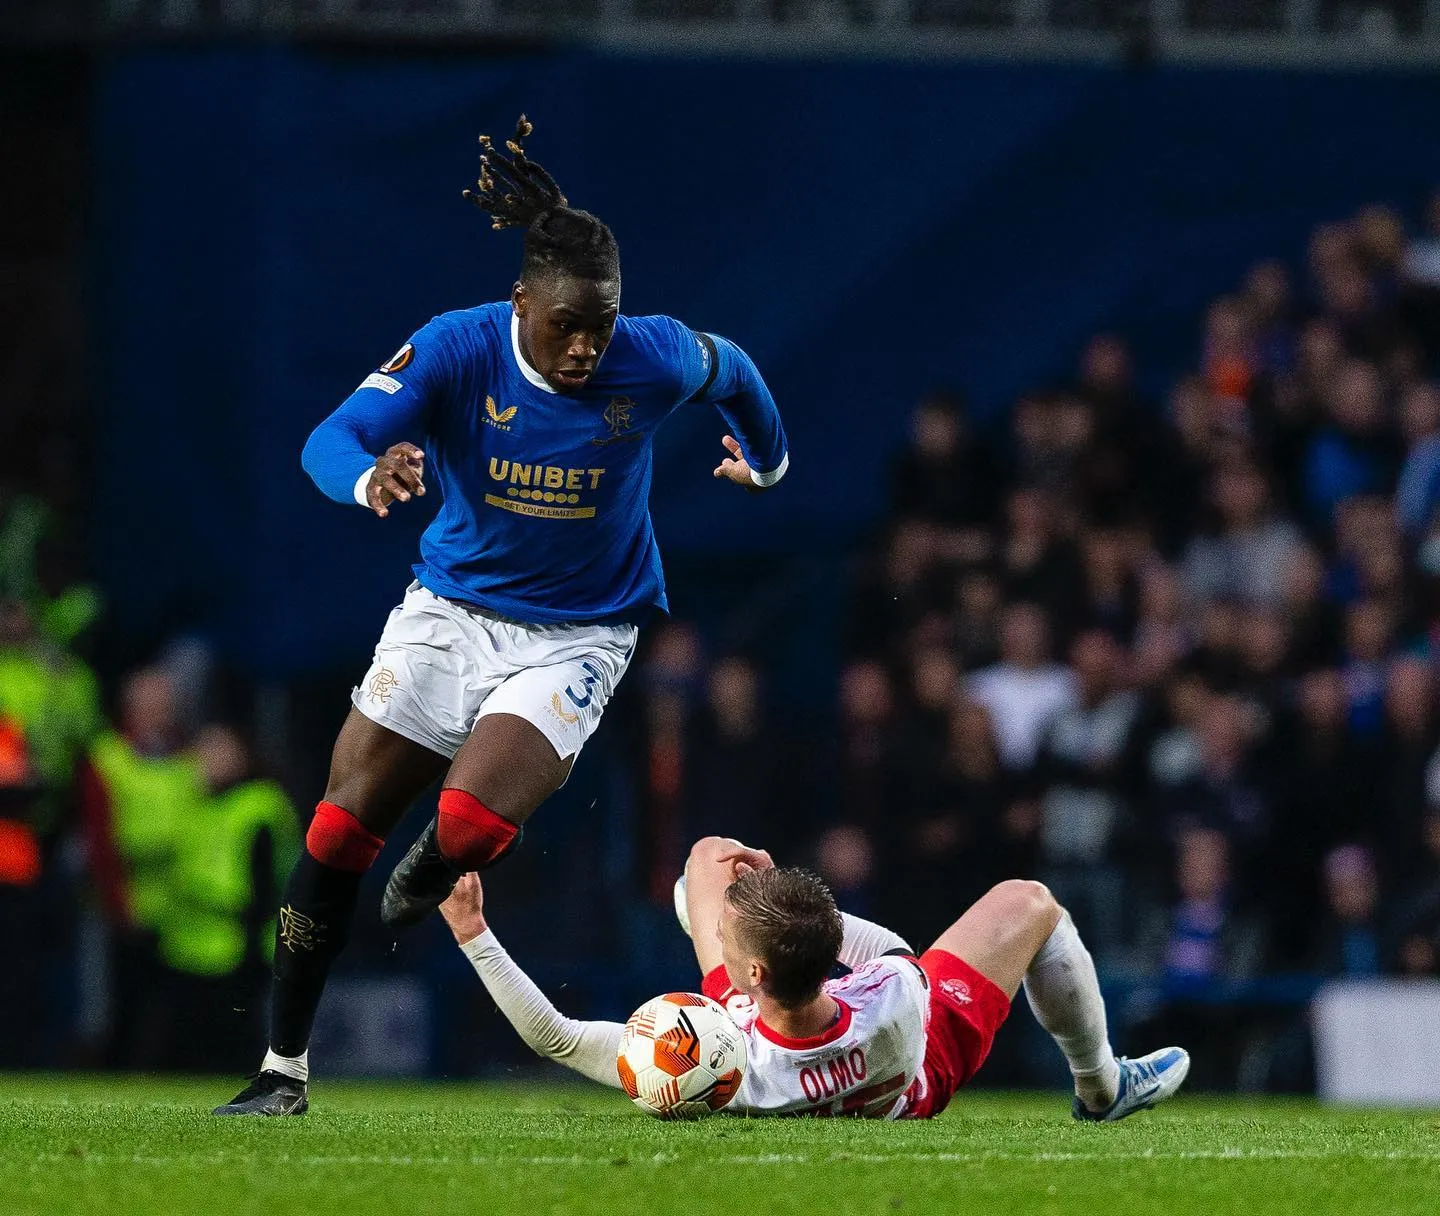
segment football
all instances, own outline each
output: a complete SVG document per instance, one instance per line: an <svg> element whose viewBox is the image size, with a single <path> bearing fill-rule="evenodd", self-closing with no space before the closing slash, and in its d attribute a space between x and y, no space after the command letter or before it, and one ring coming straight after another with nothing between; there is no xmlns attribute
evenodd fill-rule
<svg viewBox="0 0 1440 1216"><path fill-rule="evenodd" d="M697 1119L723 1109L735 1096L743 1078L747 1060L746 1041L722 1006L705 996L691 993L670 993L653 998L634 1012L627 1022L617 1054L617 1069L625 1092L640 1109L660 1119Z"/></svg>

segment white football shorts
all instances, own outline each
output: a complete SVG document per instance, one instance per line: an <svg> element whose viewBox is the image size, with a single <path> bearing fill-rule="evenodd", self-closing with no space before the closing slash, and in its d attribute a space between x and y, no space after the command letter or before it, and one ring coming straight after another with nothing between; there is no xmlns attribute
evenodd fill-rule
<svg viewBox="0 0 1440 1216"><path fill-rule="evenodd" d="M352 691L352 704L374 722L452 759L482 716L499 713L512 714L529 721L551 742L561 760L576 755L598 725L604 708L633 656L638 630L632 624L524 624L433 593L418 582L411 583L401 604L391 612L362 685Z"/></svg>

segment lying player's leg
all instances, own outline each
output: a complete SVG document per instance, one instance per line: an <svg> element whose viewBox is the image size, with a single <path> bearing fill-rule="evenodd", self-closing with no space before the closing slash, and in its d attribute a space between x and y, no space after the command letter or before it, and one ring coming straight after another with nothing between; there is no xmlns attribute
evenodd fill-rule
<svg viewBox="0 0 1440 1216"><path fill-rule="evenodd" d="M1117 1061L1109 1044L1104 1006L1093 962L1067 914L1042 884L1012 879L995 886L950 927L920 959L932 982L932 1021L926 1063L931 1113L937 1113L956 1089L971 1077L987 1055L994 1036L1022 982L1035 1015L1064 1052L1076 1082L1076 1117L1114 1120L1143 1109L1175 1092L1188 1070L1188 1057L1181 1049L1169 1048L1138 1061Z"/></svg>
<svg viewBox="0 0 1440 1216"><path fill-rule="evenodd" d="M285 887L278 916L268 1049L255 1083L215 1113L225 1114L302 1114L307 1103L308 1045L314 1017L331 963L346 944L361 879L379 852L384 839L415 799L446 769L446 757L375 722L353 707L336 741L324 799L318 804L301 854Z"/></svg>

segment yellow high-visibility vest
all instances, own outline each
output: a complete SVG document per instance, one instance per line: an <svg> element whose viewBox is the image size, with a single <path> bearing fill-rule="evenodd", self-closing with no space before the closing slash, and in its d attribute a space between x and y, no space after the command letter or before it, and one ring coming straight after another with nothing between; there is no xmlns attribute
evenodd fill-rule
<svg viewBox="0 0 1440 1216"><path fill-rule="evenodd" d="M258 833L267 830L271 838L273 866L278 890L292 867L299 850L299 828L295 811L281 788L272 781L249 781L204 799L187 822L175 864L172 904L158 927L160 955L169 967L191 974L209 976L229 975L246 957L246 914L254 899L252 857ZM267 960L273 951L273 922L262 934L260 946Z"/></svg>
<svg viewBox="0 0 1440 1216"><path fill-rule="evenodd" d="M174 901L175 864L191 818L206 796L201 766L196 758L186 754L158 757L143 756L120 734L107 730L92 743L89 757L109 797L113 833L126 871L127 898L134 923L158 932Z"/></svg>

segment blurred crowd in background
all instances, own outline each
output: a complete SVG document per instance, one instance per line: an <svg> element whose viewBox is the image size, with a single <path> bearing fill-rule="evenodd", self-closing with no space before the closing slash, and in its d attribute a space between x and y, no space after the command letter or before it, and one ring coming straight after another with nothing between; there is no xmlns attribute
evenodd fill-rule
<svg viewBox="0 0 1440 1216"><path fill-rule="evenodd" d="M1131 996L1119 1006L1139 1032L1192 1045L1202 1081L1304 1084L1302 1006L1324 976L1440 975L1440 387L1440 195L1413 229L1385 205L1315 230L1304 267L1263 260L1205 313L1193 365L1156 401L1137 391L1124 337L1099 334L1085 345L1073 378L1018 400L998 434L976 429L959 394L937 390L913 410L909 447L892 462L891 518L852 578L834 720L818 738L791 738L763 712L764 672L741 656L722 657L697 681L698 643L683 625L669 625L648 660L652 838L673 851L653 875L658 898L680 839L711 830L778 842L784 855L809 859L852 909L877 916L922 947L991 883L1019 874L1043 879L1070 909L1107 976ZM743 810L735 803L732 775L745 774ZM671 690L704 686L691 707Z"/></svg>
<svg viewBox="0 0 1440 1216"><path fill-rule="evenodd" d="M634 792L632 901L662 908L691 839L712 831L753 841L825 875L846 907L889 923L921 948L994 881L1023 874L1045 880L1072 911L1114 993L1121 1024L1191 1045L1209 1083L1304 1084L1304 1060L1285 1062L1315 983L1325 976L1440 975L1440 195L1417 217L1380 205L1314 231L1305 266L1260 262L1203 316L1194 359L1159 400L1138 390L1124 336L1095 335L1069 382L1038 387L989 429L976 426L959 391L938 390L914 407L908 447L892 459L890 515L849 578L834 701L811 721L778 712L764 661L745 652L717 653L683 615L653 626L607 725ZM238 1070L253 1062L277 890L294 859L325 756L259 755L203 639L176 636L135 664L136 641L107 635L102 594L86 582L84 408L75 206L33 206L64 195L40 174L20 208L53 224L51 233L0 223L0 333L9 380L2 438L13 458L0 473L0 936L12 994L0 1006L0 1066L76 1064ZM65 145L38 122L8 133L49 149L8 148L9 160L44 168ZM155 493L153 461L139 457L135 492Z"/></svg>

